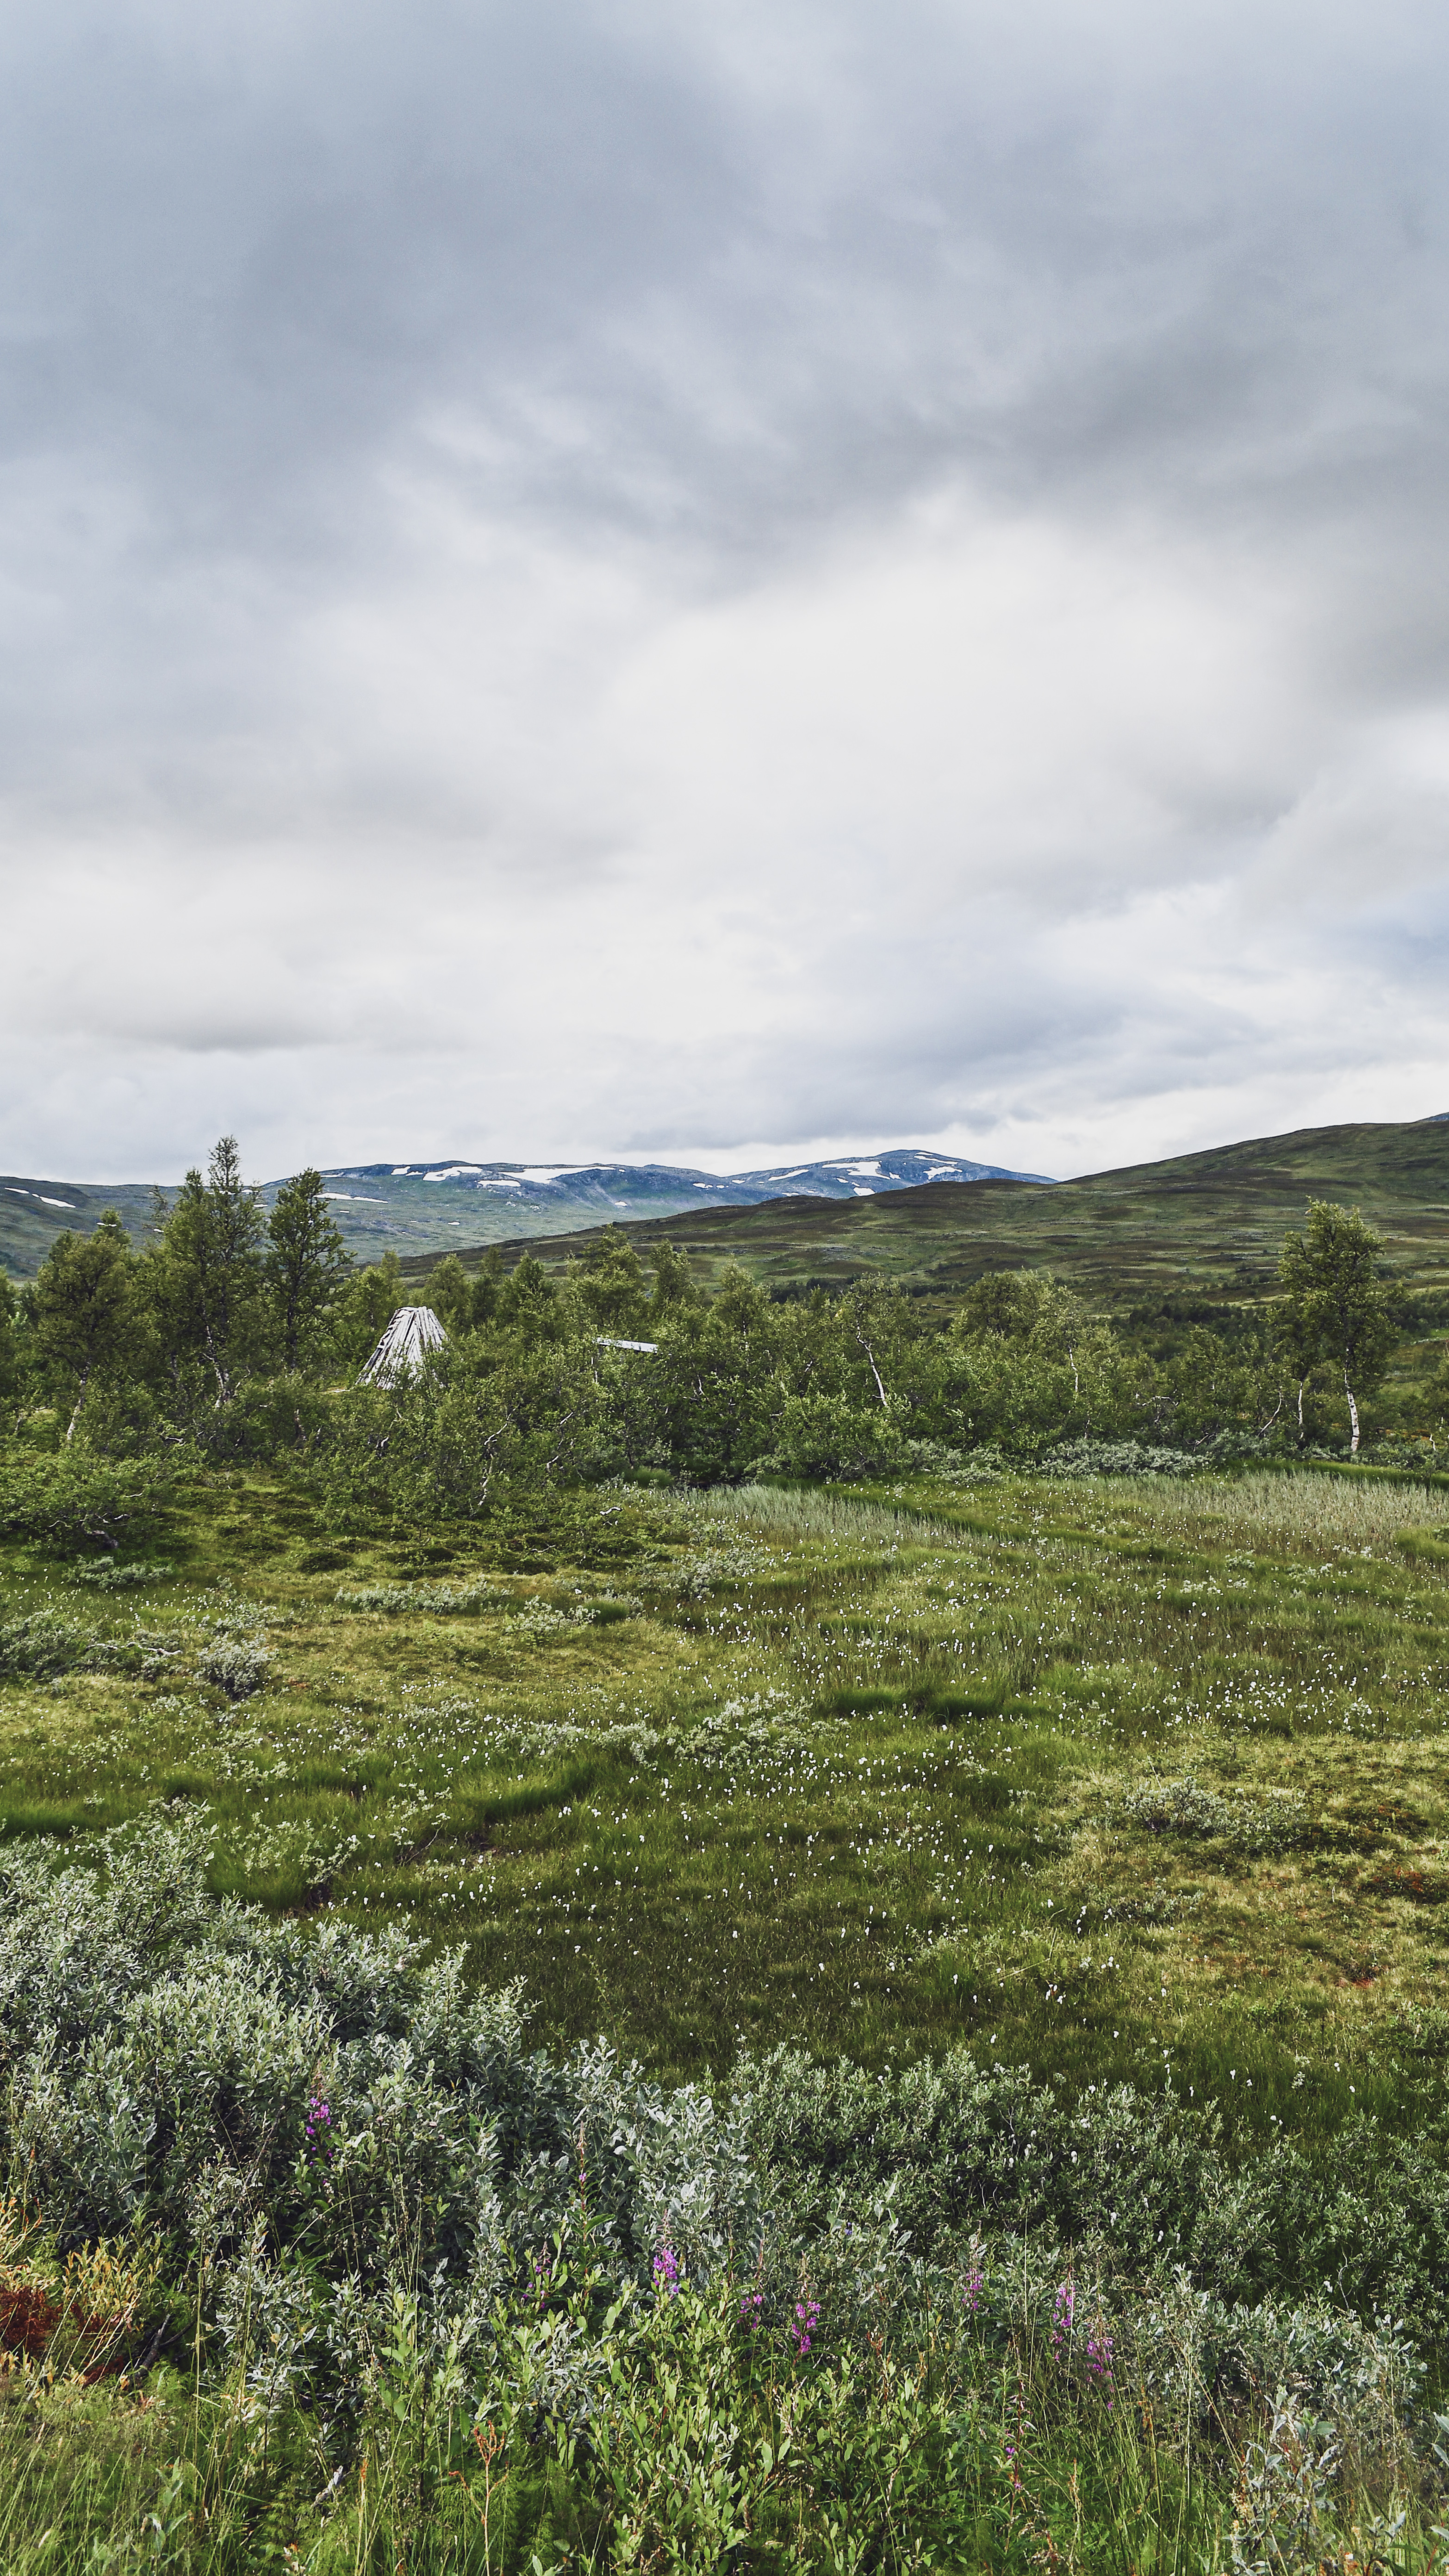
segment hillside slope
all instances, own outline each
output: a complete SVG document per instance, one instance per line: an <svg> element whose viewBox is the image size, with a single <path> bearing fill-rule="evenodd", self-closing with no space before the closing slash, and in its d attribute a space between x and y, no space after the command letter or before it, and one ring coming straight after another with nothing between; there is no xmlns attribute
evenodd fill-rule
<svg viewBox="0 0 1449 2576"><path fill-rule="evenodd" d="M55 1237L66 1229L89 1234L106 1208L118 1209L134 1241L140 1242L154 1193L150 1183L82 1184L32 1176L0 1175L0 1269L19 1279L34 1277Z"/></svg>
<svg viewBox="0 0 1449 2576"><path fill-rule="evenodd" d="M323 1173L335 1220L354 1259L371 1262L387 1252L423 1254L539 1233L550 1237L621 1218L672 1215L704 1208L754 1206L788 1189L822 1201L863 1199L933 1181L956 1186L998 1177L1044 1185L1047 1177L913 1148L723 1175L682 1167L604 1163L564 1166L498 1162L377 1162L330 1168ZM34 1275L54 1237L67 1227L88 1233L105 1207L115 1205L137 1239L151 1209L152 1184L85 1184L0 1174L0 1267L19 1277ZM282 1181L262 1184L263 1203L271 1207Z"/></svg>
<svg viewBox="0 0 1449 2576"><path fill-rule="evenodd" d="M1391 1259L1419 1285L1449 1283L1449 1123L1430 1119L1404 1123L1361 1123L1295 1131L1083 1177L1045 1190L1006 1180L984 1180L969 1189L936 1183L841 1205L791 1195L751 1208L724 1209L631 1224L627 1230L643 1256L660 1237L686 1245L706 1284L732 1259L772 1285L831 1284L876 1272L920 1289L956 1290L987 1271L1024 1266L1051 1267L1107 1302L1171 1295L1253 1294L1270 1282L1284 1231L1300 1222L1310 1196L1357 1204L1384 1234ZM588 1251L587 1233L507 1246L510 1258L527 1248L552 1267Z"/></svg>

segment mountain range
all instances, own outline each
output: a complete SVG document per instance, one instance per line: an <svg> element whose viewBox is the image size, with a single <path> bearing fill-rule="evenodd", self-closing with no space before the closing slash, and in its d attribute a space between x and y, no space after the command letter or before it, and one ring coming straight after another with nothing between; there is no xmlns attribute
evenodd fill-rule
<svg viewBox="0 0 1449 2576"><path fill-rule="evenodd" d="M925 1185L1010 1180L1049 1186L1047 1177L922 1149L893 1149L874 1155L843 1157L726 1175L664 1165L532 1164L515 1161L359 1162L322 1173L335 1221L355 1259L376 1260L388 1249L413 1255L538 1235L554 1237L612 1221L667 1217L707 1208L753 1206L785 1195L851 1201ZM154 1195L150 1183L91 1184L0 1174L0 1265L16 1276L33 1276L56 1234L67 1228L88 1233L105 1207L117 1208L134 1237L146 1223ZM262 1201L270 1207L282 1183L263 1184Z"/></svg>

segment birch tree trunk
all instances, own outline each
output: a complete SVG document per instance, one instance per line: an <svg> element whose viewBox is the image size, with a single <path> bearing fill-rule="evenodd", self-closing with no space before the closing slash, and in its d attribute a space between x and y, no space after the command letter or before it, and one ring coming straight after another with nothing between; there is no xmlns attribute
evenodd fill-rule
<svg viewBox="0 0 1449 2576"><path fill-rule="evenodd" d="M889 1410L889 1401L879 1373L871 1346L857 1330L856 1337L868 1360L881 1405L885 1409Z"/></svg>
<svg viewBox="0 0 1449 2576"><path fill-rule="evenodd" d="M91 1369L88 1364L81 1372L79 1390L66 1433L66 1446L70 1445L77 1425L84 1401Z"/></svg>

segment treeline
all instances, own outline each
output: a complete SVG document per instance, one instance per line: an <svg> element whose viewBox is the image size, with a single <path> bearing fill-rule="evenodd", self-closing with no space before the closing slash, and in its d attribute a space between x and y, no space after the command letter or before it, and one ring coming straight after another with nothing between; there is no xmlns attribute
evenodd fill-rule
<svg viewBox="0 0 1449 2576"><path fill-rule="evenodd" d="M34 1284L0 1300L0 1383L13 1441L120 1458L176 1450L241 1462L288 1458L335 1493L424 1517L480 1514L508 1493L619 1476L865 1478L956 1467L985 1451L1024 1461L1071 1444L1131 1442L1186 1451L1357 1440L1364 1402L1382 1382L1400 1330L1373 1234L1355 1214L1320 1206L1284 1250L1281 1297L1259 1325L1222 1334L1191 1324L1166 1355L1118 1333L1058 1280L1030 1271L987 1276L964 1294L946 1322L886 1283L778 1300L736 1268L706 1297L678 1247L656 1244L647 1272L627 1234L610 1228L556 1281L529 1255L507 1273L495 1251L471 1277L454 1256L431 1269L423 1292L450 1338L419 1375L392 1388L358 1384L358 1373L393 1313L413 1299L394 1258L354 1271L314 1170L286 1184L269 1215L241 1177L235 1140L225 1139L169 1202L160 1196L139 1248L112 1214L88 1236L60 1235ZM1442 1368L1419 1404L1432 1424L1447 1392Z"/></svg>

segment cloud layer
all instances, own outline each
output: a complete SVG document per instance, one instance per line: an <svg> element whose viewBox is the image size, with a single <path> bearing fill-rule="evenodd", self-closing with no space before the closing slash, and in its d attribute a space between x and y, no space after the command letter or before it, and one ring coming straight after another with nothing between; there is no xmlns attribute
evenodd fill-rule
<svg viewBox="0 0 1449 2576"><path fill-rule="evenodd" d="M918 1140L1061 1172L1294 1123L1449 1108L1445 997L1449 797L1448 22L1428 5L1142 7L1092 0L721 7L293 0L286 5L62 4L0 22L0 638L0 793L9 940L0 1161L91 1178L173 1173L233 1127L258 1173L363 1154L619 1154L728 1163Z"/></svg>

